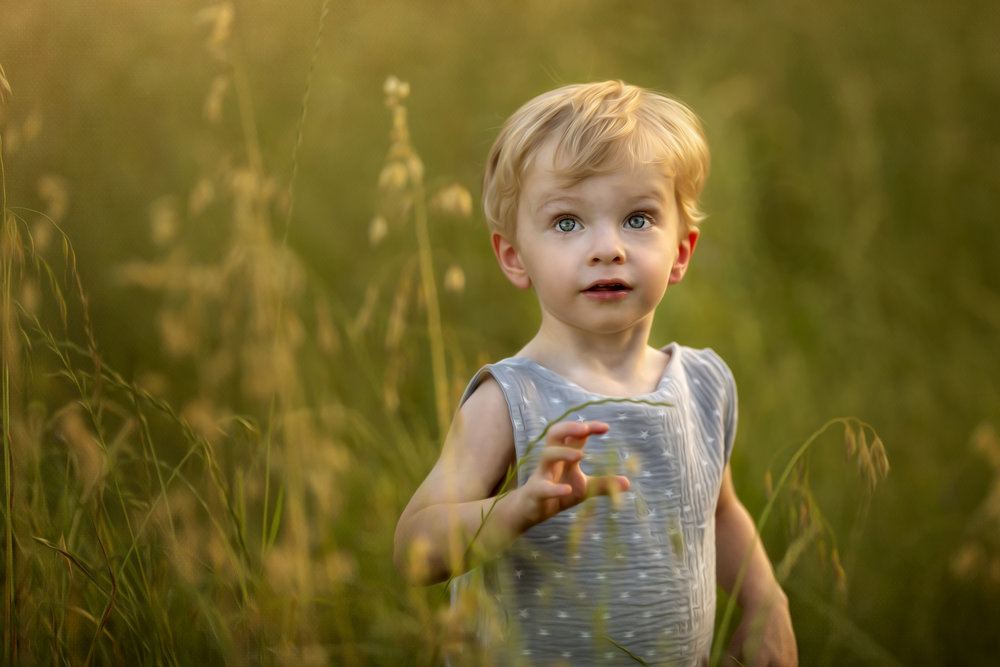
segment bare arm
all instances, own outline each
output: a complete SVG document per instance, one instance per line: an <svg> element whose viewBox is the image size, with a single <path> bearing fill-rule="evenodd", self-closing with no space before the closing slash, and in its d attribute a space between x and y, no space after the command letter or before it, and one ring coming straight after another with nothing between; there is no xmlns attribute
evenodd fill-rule
<svg viewBox="0 0 1000 667"><path fill-rule="evenodd" d="M607 425L599 422L566 422L553 426L548 433L539 464L525 484L499 496L494 495L515 460L513 433L505 399L496 380L488 379L479 386L462 407L446 439L437 463L415 493L401 515L395 534L394 558L397 571L413 583L426 584L438 582L465 571L481 560L494 557L530 527L592 496L627 489L628 481L621 477L586 477L579 468L583 447L590 434L607 432Z"/></svg>
<svg viewBox="0 0 1000 667"><path fill-rule="evenodd" d="M482 523L482 518L493 503L491 496L503 480L509 467L514 461L513 433L502 392L494 380L488 379L481 384L460 409L443 445L439 459L412 497L397 523L394 545L394 559L397 571L413 583L430 584L466 570L465 555L470 540ZM508 516L509 500L503 500L492 512L489 531L484 524L479 544L496 543L499 547L516 536L518 528Z"/></svg>
<svg viewBox="0 0 1000 667"><path fill-rule="evenodd" d="M757 665L791 666L798 664L797 651L787 598L776 580L769 560L757 534L753 520L736 495L729 466L725 468L716 511L717 576L720 585L731 594L744 561L749 556L747 567L740 589L736 591L737 601L743 610L743 617L729 648L731 658L743 660L738 664Z"/></svg>

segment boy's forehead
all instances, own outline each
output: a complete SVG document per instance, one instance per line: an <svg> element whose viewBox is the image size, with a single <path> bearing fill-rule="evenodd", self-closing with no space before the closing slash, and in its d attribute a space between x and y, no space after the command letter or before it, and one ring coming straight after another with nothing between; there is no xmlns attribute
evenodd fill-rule
<svg viewBox="0 0 1000 667"><path fill-rule="evenodd" d="M662 159L649 159L627 150L609 152L602 160L588 163L581 163L577 156L571 153L555 139L550 139L542 144L525 162L521 173L525 177L544 175L550 177L564 187L570 187L589 177L619 172L630 172L643 171L648 173L647 169L652 168L662 175L664 184L672 187L674 174L668 163Z"/></svg>
<svg viewBox="0 0 1000 667"><path fill-rule="evenodd" d="M639 149L623 141L611 146L599 156L582 151L557 138L549 138L527 157L522 168L522 174L527 175L533 168L550 173L571 183L577 182L589 176L620 171L631 171L647 165L657 165L666 178L671 179L674 175L673 166L667 157L659 154L649 148Z"/></svg>
<svg viewBox="0 0 1000 667"><path fill-rule="evenodd" d="M659 165L654 163L624 164L617 168L611 167L580 174L561 168L558 162L554 164L543 156L543 160L530 166L525 174L519 196L520 204L535 212L554 206L567 206L581 204L590 200L591 184L597 185L596 179L611 184L617 197L623 202L637 202L641 200L673 200L675 193L674 178Z"/></svg>

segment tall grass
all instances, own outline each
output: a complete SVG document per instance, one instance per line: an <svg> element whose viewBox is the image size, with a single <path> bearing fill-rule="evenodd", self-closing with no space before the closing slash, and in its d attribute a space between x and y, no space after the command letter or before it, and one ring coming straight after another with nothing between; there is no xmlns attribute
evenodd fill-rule
<svg viewBox="0 0 1000 667"><path fill-rule="evenodd" d="M370 298L358 314L329 313L322 304L336 297L313 289L307 273L276 232L271 218L277 189L248 149L248 164L198 181L186 214L196 219L208 208L205 198L222 197L231 235L227 252L210 264L191 265L171 200L160 201L151 211L151 230L165 255L159 262L131 262L120 268L123 281L160 295L159 328L163 346L175 361L196 373L192 392L171 403L169 370L130 381L103 362L89 323L86 296L69 240L51 217L39 216L32 231L24 216L38 213L4 207L4 394L6 589L8 663L185 664L198 660L274 664L395 662L402 656L428 663L475 640L467 632L470 610L431 591L405 591L395 584L371 587L372 571L385 573L389 559L383 545L380 564L362 563L366 547L357 543L358 519L345 510L363 496L378 503L378 519L391 522L407 491L350 479L365 460L339 439L374 450L387 435L404 441L405 423L392 417L405 371L406 337L424 338L434 392L432 442L446 425L449 385L427 212L465 216L472 203L467 191L451 183L426 200L421 162L409 140L405 111L406 84L391 78L384 88L392 121L390 151L379 181L383 204L372 225L372 242L382 243L392 214L396 233L412 226L416 250L399 275L389 312L379 313L378 298ZM307 384L318 355L343 359L344 344L387 406L388 430L354 413L347 397L317 396ZM791 544L780 569L785 576L818 532L833 537L809 494L801 464L820 429L790 459L758 524L762 529L779 491L791 484L803 508L802 536ZM885 472L885 453L877 436L870 448L864 435L871 429L844 420L850 451L871 483ZM40 240L54 232L63 253L53 267ZM383 326L384 354L367 346L375 326ZM86 348L71 342L66 332L78 325L85 331ZM46 322L43 304L56 307L56 328ZM729 603L719 630L724 638L733 610ZM372 593L380 599L366 601L364 617L353 610ZM409 311L413 301L422 306L424 316ZM841 567L832 549L835 572Z"/></svg>
<svg viewBox="0 0 1000 667"><path fill-rule="evenodd" d="M275 238L270 227L277 184L264 173L256 143L252 108L245 93L236 95L246 139L245 163L201 178L188 199L187 217L201 219L219 196L232 233L229 250L209 263L194 266L176 228L181 214L170 198L152 208L152 237L165 251L160 262L131 262L121 268L121 279L163 296L158 321L163 347L178 366L196 375L177 404L165 399L175 378L159 372L131 381L103 363L89 324L88 306L70 241L58 227L59 219L3 204L3 380L5 484L5 652L8 664L190 664L195 661L292 662L325 660L315 608L353 574L354 562L326 532L311 530L312 516L332 517L342 500L339 480L349 456L336 438L341 411L317 399L313 404L297 367L305 363L303 317L310 317L315 355L337 343L327 306L306 294L302 267ZM245 84L238 59L229 48L232 5L218 5L203 11L222 71L238 92ZM332 616L346 646L352 637L341 603ZM45 246L54 233L64 249L60 264L51 264ZM73 344L67 332L83 329L87 346ZM343 656L358 662L357 651L348 647ZM46 309L59 314L53 328Z"/></svg>
<svg viewBox="0 0 1000 667"><path fill-rule="evenodd" d="M481 233L465 230L480 159L504 112L553 81L619 76L680 93L704 113L716 156L706 231L693 272L658 318L679 340L720 348L741 381L741 432L733 473L790 594L804 660L812 664L990 663L1000 567L996 387L997 277L991 257L996 125L987 112L997 93L990 10L983 2L915 9L898 2L824 5L793 13L773 1L754 9L611 11L596 3L471 9L376 2L364 10L327 1L287 11L289 23L256 30L248 17L265 5L191 2L156 15L159 40L197 30L200 40L180 74L157 70L155 47L135 48L149 32L121 30L122 41L87 42L101 20L144 11L94 3L90 20L70 3L13 6L0 47L26 42L15 30L48 11L30 56L0 72L0 166L3 170L2 369L5 664L138 664L429 664L468 640L462 606L447 606L441 589L406 589L391 570L392 527L408 496L432 463L458 391L477 364L507 351L531 326L531 309L498 288ZM893 447L893 472L870 501L869 481L880 479L877 438L858 420L837 421L788 448L832 414L847 413L872 421ZM133 116L149 121L150 136L82 138L69 131L80 113L126 127ZM298 69L270 65L275 40L315 31ZM57 45L96 55L92 72L62 71L49 60ZM735 621L738 611L721 599L719 642ZM383 114L377 86L400 69L415 86L387 83ZM202 110L189 126L168 126L180 108ZM125 105L109 103L110 84L124 85ZM843 467L845 455L859 467L860 484ZM595 38L629 34L626 43Z"/></svg>
<svg viewBox="0 0 1000 667"><path fill-rule="evenodd" d="M150 235L160 259L128 261L117 270L120 282L157 300L156 330L171 367L129 379L104 362L91 330L86 294L70 241L54 217L4 204L3 377L5 480L5 651L7 664L190 664L196 661L277 664L393 664L402 652L422 662L439 653L438 602L388 581L373 594L358 584L386 579L391 559L371 560L364 551L387 552L358 533L357 503L369 501L381 527L393 523L403 490L356 474L363 466L385 465L383 441L408 438L392 407L405 375L414 318L423 310L435 390L434 432L446 427L449 392L436 278L427 227L429 213L468 216L472 198L454 183L427 198L420 161L408 141L402 83L385 90L392 120L391 148L381 180L385 200L403 199L394 225L413 229L418 250L397 277L392 311L384 312L376 291L357 313L349 313L287 247L287 230L292 223L297 154L308 109L311 67L303 100L289 182L285 187L265 171L239 45L234 38L235 6L223 2L198 12L218 71L205 98L205 122L217 124L232 89L243 138L243 160L199 175L187 197L161 196L150 208ZM330 393L337 358L342 372L386 400L388 424L379 424L356 412L349 399ZM192 246L181 230L196 224L227 228L229 237L216 257ZM64 252L53 263L47 241L55 234ZM451 267L450 289L461 289L461 269ZM379 328L384 352L367 344ZM327 9L324 4L314 52L319 48ZM85 347L73 342L77 330L85 332Z"/></svg>

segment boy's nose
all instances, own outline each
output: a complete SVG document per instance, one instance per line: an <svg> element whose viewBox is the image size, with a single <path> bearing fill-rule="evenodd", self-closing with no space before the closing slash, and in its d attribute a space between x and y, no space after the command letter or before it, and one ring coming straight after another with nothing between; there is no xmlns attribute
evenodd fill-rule
<svg viewBox="0 0 1000 667"><path fill-rule="evenodd" d="M603 263L614 264L622 264L625 260L625 248L617 228L609 229L605 228L595 231L592 251L591 264L599 264Z"/></svg>

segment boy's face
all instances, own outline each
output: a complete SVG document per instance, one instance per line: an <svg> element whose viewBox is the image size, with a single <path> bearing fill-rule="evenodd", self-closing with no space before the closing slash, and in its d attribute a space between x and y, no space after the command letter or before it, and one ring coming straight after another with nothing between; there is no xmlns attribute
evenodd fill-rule
<svg viewBox="0 0 1000 667"><path fill-rule="evenodd" d="M493 237L494 251L507 277L520 288L534 287L543 312L543 326L563 326L590 333L620 333L644 326L647 336L654 312L668 286L682 279L699 233L695 230L681 232L673 182L660 165L643 165L593 176L575 183L567 183L554 162L554 147L551 142L541 148L522 179L524 184L518 203L515 244L495 233Z"/></svg>

